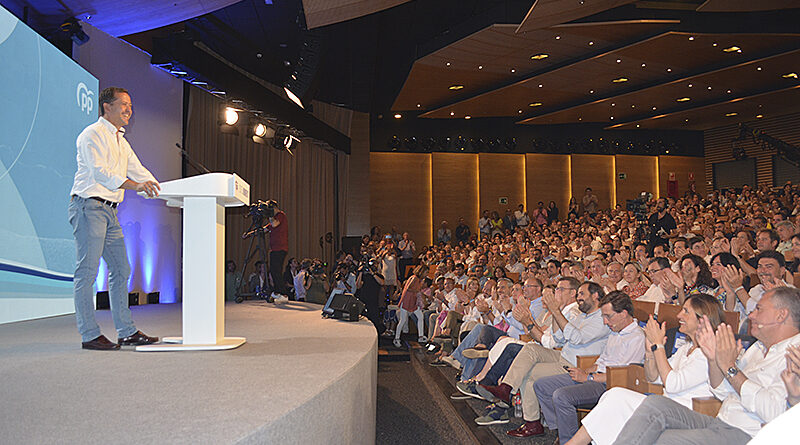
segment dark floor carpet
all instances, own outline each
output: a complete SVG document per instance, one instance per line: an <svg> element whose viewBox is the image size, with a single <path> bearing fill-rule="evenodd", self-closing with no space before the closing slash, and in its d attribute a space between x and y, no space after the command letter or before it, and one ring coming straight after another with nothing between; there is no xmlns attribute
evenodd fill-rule
<svg viewBox="0 0 800 445"><path fill-rule="evenodd" d="M452 415L439 404L411 363L404 361L389 361L378 363L377 414L376 443L380 445L399 444L464 444L464 433L453 426Z"/></svg>

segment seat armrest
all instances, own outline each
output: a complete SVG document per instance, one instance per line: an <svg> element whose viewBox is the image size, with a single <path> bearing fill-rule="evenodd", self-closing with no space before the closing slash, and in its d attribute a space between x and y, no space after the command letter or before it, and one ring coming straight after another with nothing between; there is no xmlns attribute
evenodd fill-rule
<svg viewBox="0 0 800 445"><path fill-rule="evenodd" d="M721 406L722 402L714 397L699 397L692 399L692 409L697 412L711 417L715 417L718 413Z"/></svg>

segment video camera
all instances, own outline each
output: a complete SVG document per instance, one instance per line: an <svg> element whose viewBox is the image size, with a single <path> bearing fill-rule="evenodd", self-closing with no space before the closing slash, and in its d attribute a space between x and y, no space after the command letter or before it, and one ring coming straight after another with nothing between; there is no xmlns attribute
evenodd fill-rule
<svg viewBox="0 0 800 445"><path fill-rule="evenodd" d="M635 217L636 221L643 222L647 221L648 217L648 209L647 204L650 199L650 194L647 192L642 192L640 196L635 199L631 200L626 200L626 210L633 212Z"/></svg>
<svg viewBox="0 0 800 445"><path fill-rule="evenodd" d="M264 217L270 218L274 217L277 204L276 200L270 200L266 201L258 200L258 201L250 205L249 209L248 216L254 219L263 220Z"/></svg>

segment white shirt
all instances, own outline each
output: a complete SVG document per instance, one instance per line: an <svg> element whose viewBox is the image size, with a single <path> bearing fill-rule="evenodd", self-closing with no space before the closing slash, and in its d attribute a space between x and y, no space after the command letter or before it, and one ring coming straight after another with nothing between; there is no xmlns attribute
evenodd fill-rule
<svg viewBox="0 0 800 445"><path fill-rule="evenodd" d="M687 342L677 350L667 361L673 369L667 374L666 384L659 378L654 382L664 384L664 395L669 398L687 407L692 407L692 398L712 396L711 390L708 379L708 365L706 357L698 347L689 354L692 344Z"/></svg>
<svg viewBox="0 0 800 445"><path fill-rule="evenodd" d="M306 295L306 289L304 285L305 279L307 272L304 270L300 270L294 277L293 281L295 293L295 298L299 300L300 299L305 299Z"/></svg>
<svg viewBox="0 0 800 445"><path fill-rule="evenodd" d="M602 353L595 363L597 367L597 372L604 373L607 366L623 366L635 363L643 363L645 352L645 338L644 331L640 328L635 320L634 320L619 332L611 331Z"/></svg>
<svg viewBox="0 0 800 445"><path fill-rule="evenodd" d="M800 345L800 333L766 349L759 340L737 358L737 366L747 379L740 388L741 394L737 393L726 379L717 387L712 389L713 394L723 402L717 417L724 422L741 430L752 436L759 432L762 423L769 422L787 410L787 391L779 374L786 368L785 353L788 345Z"/></svg>
<svg viewBox="0 0 800 445"><path fill-rule="evenodd" d="M577 313L571 312L567 318L568 322L564 329L553 332L553 337L555 341L564 343L561 354L570 364L577 365L577 355L598 355L602 353L605 347L608 336L611 332L609 328L604 325L600 308L589 314L585 314L579 311Z"/></svg>
<svg viewBox="0 0 800 445"><path fill-rule="evenodd" d="M644 301L651 302L662 303L666 302L666 297L660 287L654 283L653 283L643 295L639 297L636 301Z"/></svg>
<svg viewBox="0 0 800 445"><path fill-rule="evenodd" d="M514 214L516 221L517 226L521 227L525 227L529 225L530 221L528 215L524 212L517 210Z"/></svg>
<svg viewBox="0 0 800 445"><path fill-rule="evenodd" d="M800 422L800 405L796 405L766 425L759 432L747 445L769 445L791 443L791 437L797 436L797 426Z"/></svg>
<svg viewBox="0 0 800 445"><path fill-rule="evenodd" d="M97 197L114 202L121 202L124 198L124 190L119 188L128 177L137 182L156 181L154 177L140 162L130 145L124 137L124 127L119 130L105 118L100 117L97 122L86 127L77 138L77 169L70 194L79 196L84 198Z"/></svg>
<svg viewBox="0 0 800 445"><path fill-rule="evenodd" d="M758 284L750 289L749 294L750 298L747 302L745 310L746 310L746 314L750 314L756 307L757 304L766 292L766 290L762 284ZM779 281L779 286L794 287L793 285L789 284L782 280Z"/></svg>

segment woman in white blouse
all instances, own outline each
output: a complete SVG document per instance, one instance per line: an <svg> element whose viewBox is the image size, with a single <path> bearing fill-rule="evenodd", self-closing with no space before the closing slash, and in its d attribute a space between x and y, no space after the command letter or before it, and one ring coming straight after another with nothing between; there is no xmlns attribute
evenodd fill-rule
<svg viewBox="0 0 800 445"><path fill-rule="evenodd" d="M647 352L645 356L645 375L650 382L664 384L664 396L690 407L692 398L711 396L708 380L707 363L705 356L695 342L695 335L699 320L705 315L715 329L723 319L724 315L720 304L714 297L706 294L694 294L687 299L677 317L679 322L679 331L687 336L687 340L668 360L664 349L665 337L665 327L663 323L659 325L651 316L645 328ZM596 406L582 421L582 427L566 445L586 445L592 442L598 445L612 444L632 414L645 398L644 394L619 387L615 387L605 393Z"/></svg>

